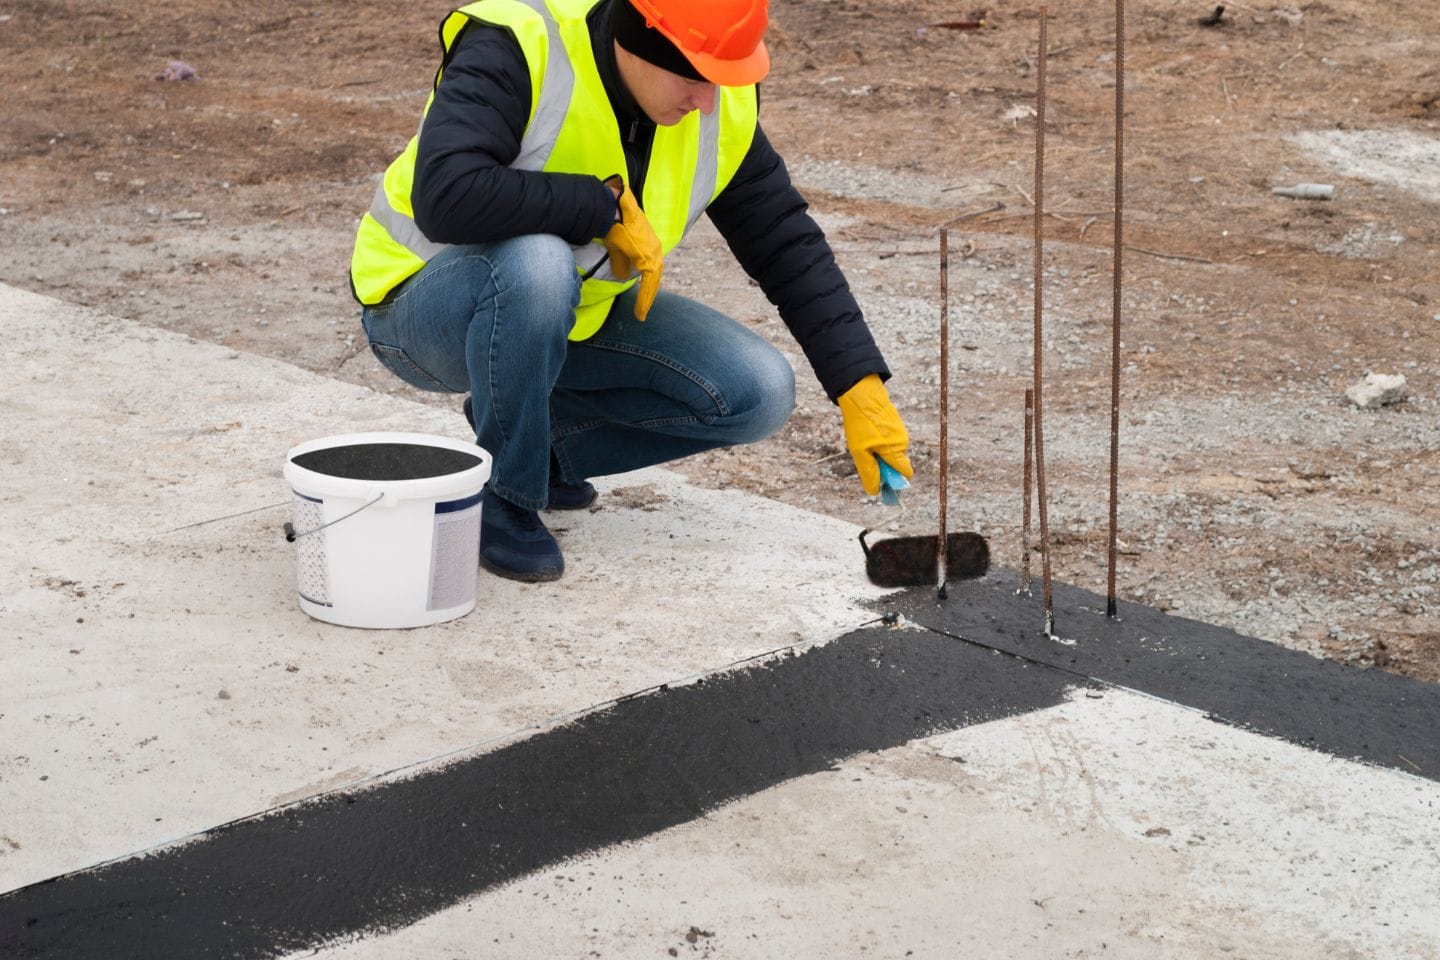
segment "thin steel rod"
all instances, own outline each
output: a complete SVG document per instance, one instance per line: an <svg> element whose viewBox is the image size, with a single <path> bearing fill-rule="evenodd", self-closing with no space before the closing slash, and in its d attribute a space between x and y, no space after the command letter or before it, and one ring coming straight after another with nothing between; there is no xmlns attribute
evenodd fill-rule
<svg viewBox="0 0 1440 960"><path fill-rule="evenodd" d="M946 599L947 565L947 521L948 475L949 354L948 345L949 308L948 289L948 229L941 229L940 237L940 338L939 481L938 499L939 535L937 546L938 595L941 600Z"/></svg>
<svg viewBox="0 0 1440 960"><path fill-rule="evenodd" d="M1024 415L1023 434L1024 438L1023 467L1022 550L1022 565L1020 591L1029 593L1031 587L1031 556L1030 543L1031 521L1031 509L1033 498L1033 441L1034 393L1033 388L1026 388L1024 398Z"/></svg>
<svg viewBox="0 0 1440 960"><path fill-rule="evenodd" d="M1054 636L1054 622L1051 553L1049 537L1043 423L1043 294L1044 180L1047 37L1048 5L1040 6L1039 50L1037 84L1036 131L1034 175L1034 356L1033 365L1035 465L1039 512L1046 636Z"/></svg>
<svg viewBox="0 0 1440 960"><path fill-rule="evenodd" d="M1113 284L1110 434L1108 564L1107 583L1107 617L1114 618L1117 614L1116 583L1118 524L1118 467L1119 451L1122 296L1123 268L1124 128L1125 40L1125 0L1116 0L1115 106Z"/></svg>

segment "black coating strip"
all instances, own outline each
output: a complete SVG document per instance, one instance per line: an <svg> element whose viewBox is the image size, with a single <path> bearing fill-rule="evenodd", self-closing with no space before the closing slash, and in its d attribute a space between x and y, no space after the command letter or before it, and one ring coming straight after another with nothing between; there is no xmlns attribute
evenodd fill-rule
<svg viewBox="0 0 1440 960"><path fill-rule="evenodd" d="M1019 575L994 569L987 578L958 584L944 604L938 605L923 591L911 591L883 603L927 628L1083 676L1130 688L1207 713L1211 718L1348 759L1355 759L1440 781L1440 686L1379 670L1361 670L1212 625L1168 615L1141 605L1118 602L1118 620L1106 618L1107 597L1057 582L1056 603L1063 611L1060 643L1043 635L1044 606L1029 594L1018 593Z"/></svg>
<svg viewBox="0 0 1440 960"><path fill-rule="evenodd" d="M191 842L43 882L0 897L0 957L20 958L270 958L352 936L396 929L494 887L566 859L653 834L785 781L831 769L841 759L964 726L1025 713L1060 703L1076 678L971 646L927 630L867 628L794 655L630 699L523 741L402 780L336 794L215 829Z"/></svg>

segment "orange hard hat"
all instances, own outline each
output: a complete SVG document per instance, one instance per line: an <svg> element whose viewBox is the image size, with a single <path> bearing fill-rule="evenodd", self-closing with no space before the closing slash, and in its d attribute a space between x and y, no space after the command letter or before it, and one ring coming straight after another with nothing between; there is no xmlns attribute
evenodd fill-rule
<svg viewBox="0 0 1440 960"><path fill-rule="evenodd" d="M763 38L768 22L768 0L708 0L702 3L691 0L628 0L644 16L648 25L664 35L706 79L721 86L744 86L758 82L768 73L770 62Z"/></svg>

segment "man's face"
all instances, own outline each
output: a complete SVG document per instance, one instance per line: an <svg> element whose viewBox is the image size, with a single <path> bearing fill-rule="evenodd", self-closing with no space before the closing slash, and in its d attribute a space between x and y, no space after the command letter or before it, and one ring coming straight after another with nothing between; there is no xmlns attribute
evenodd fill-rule
<svg viewBox="0 0 1440 960"><path fill-rule="evenodd" d="M698 110L707 115L714 111L717 99L717 86L707 81L691 80L656 66L626 51L617 44L615 49L620 75L639 107L657 125L671 126L678 123L692 111Z"/></svg>

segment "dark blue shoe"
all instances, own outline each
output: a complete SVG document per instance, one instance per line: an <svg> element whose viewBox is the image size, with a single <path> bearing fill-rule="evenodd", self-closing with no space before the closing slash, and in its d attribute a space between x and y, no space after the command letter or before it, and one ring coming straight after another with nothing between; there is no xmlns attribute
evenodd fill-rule
<svg viewBox="0 0 1440 960"><path fill-rule="evenodd" d="M499 576L525 582L557 581L565 570L563 557L558 544L540 519L538 512L517 506L491 492L487 486L482 498L480 545L480 563L486 569Z"/></svg>
<svg viewBox="0 0 1440 960"><path fill-rule="evenodd" d="M598 496L598 490L587 481L583 480L575 484L566 483L561 477L558 463L552 450L550 460L550 469L547 499L547 510L576 510L585 509L595 502ZM467 396L464 400L462 410L470 426L474 430L474 418L471 398Z"/></svg>
<svg viewBox="0 0 1440 960"><path fill-rule="evenodd" d="M558 478L558 469L552 467L551 479L549 484L547 510L576 510L585 509L595 502L598 496L598 490L586 480L576 484L569 484Z"/></svg>

